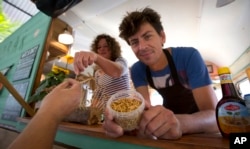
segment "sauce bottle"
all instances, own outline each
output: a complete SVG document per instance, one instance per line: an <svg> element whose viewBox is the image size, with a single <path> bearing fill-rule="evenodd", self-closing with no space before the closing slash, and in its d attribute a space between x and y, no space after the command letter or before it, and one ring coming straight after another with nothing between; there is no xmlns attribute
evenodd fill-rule
<svg viewBox="0 0 250 149"><path fill-rule="evenodd" d="M222 98L218 103L216 107L216 117L218 126L221 133L223 137L229 137L230 133L241 133L250 132L250 115L244 101L238 94L232 81L230 71L228 67L222 67L218 69L218 74L219 74L222 92Z"/></svg>

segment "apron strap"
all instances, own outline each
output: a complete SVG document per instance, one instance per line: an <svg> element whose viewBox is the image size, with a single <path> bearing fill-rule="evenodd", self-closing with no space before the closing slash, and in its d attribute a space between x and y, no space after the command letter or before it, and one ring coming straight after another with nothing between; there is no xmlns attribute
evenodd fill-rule
<svg viewBox="0 0 250 149"><path fill-rule="evenodd" d="M173 78L175 84L181 84L179 80L178 74L176 68L172 57L167 49L163 49L163 51L167 58L167 62L168 61L171 74L171 75ZM149 83L152 88L156 89L156 88L153 82L150 70L148 66L146 66L146 73L147 79Z"/></svg>
<svg viewBox="0 0 250 149"><path fill-rule="evenodd" d="M155 85L154 84L152 79L150 70L148 66L146 68L147 81L148 79L149 84L152 88L156 89Z"/></svg>
<svg viewBox="0 0 250 149"><path fill-rule="evenodd" d="M171 75L173 78L175 84L181 84L179 80L178 74L174 63L173 59L168 50L163 50L166 56L167 56L168 64L169 62L170 71L172 75Z"/></svg>

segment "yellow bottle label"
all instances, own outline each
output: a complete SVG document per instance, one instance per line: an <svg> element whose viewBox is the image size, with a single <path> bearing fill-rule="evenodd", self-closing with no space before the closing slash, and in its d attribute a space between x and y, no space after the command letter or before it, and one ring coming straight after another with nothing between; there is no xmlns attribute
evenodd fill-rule
<svg viewBox="0 0 250 149"><path fill-rule="evenodd" d="M220 76L220 82L221 84L232 83L231 75L229 74L223 74L221 75Z"/></svg>
<svg viewBox="0 0 250 149"><path fill-rule="evenodd" d="M219 121L220 128L223 132L227 134L231 133L250 132L250 114L245 106L239 103L235 102L227 102L223 104L222 104L218 110L218 123Z"/></svg>

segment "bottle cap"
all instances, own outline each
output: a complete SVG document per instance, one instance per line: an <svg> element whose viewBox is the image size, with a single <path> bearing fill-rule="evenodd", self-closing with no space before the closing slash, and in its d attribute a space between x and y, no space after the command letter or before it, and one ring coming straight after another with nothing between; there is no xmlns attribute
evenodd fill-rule
<svg viewBox="0 0 250 149"><path fill-rule="evenodd" d="M218 74L220 75L221 74L230 74L230 69L227 67L220 67L218 70Z"/></svg>

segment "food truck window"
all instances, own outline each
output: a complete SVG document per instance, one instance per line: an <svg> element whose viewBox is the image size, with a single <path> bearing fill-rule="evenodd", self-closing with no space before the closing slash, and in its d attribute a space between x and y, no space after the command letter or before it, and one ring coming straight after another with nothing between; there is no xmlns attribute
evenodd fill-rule
<svg viewBox="0 0 250 149"><path fill-rule="evenodd" d="M235 85L237 86L238 84L241 93L241 97L244 97L245 94L250 94L250 80L249 82L248 78L244 78L244 79L240 81Z"/></svg>

